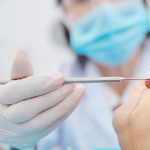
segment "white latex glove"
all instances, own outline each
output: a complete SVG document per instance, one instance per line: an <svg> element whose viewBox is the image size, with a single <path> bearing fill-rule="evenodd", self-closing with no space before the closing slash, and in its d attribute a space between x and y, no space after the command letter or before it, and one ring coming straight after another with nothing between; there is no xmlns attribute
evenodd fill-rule
<svg viewBox="0 0 150 150"><path fill-rule="evenodd" d="M31 63L26 53L20 51L16 56L12 65L11 76L13 79L18 78L27 77L26 79L17 80L7 84L0 87L0 142L7 144L20 149L31 147L35 145L39 140L48 134L58 126L62 121L68 117L77 106L84 95L86 90L83 85L67 84L63 84L65 79L63 75L59 73L50 73L50 72L28 77L27 76L33 75L33 71Z"/></svg>

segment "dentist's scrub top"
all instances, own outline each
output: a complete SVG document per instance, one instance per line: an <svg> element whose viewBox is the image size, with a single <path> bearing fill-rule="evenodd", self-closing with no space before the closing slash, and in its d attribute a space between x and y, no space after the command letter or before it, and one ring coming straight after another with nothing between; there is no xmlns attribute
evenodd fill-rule
<svg viewBox="0 0 150 150"><path fill-rule="evenodd" d="M72 147L73 150L92 150L96 149L101 148L102 150L108 148L116 150L116 148L119 148L119 144L117 138L117 136L113 128L112 123L113 113L113 109L119 104L118 101L121 103L127 103L132 88L136 81L131 81L128 85L123 94L120 98L117 93L107 84L97 83L92 84L88 83L85 84L87 90L85 95L76 109L63 123L47 136L41 140L37 143L36 150L50 150L57 149L61 148L63 150L67 150L68 146ZM82 67L75 59L75 61L63 63L56 66L49 71L56 71L61 73L65 75L65 77L97 77L102 76L101 73L97 67L93 62L89 61L88 60L84 67ZM144 44L141 59L139 63L135 68L136 68L134 72L131 72L128 77L132 77L139 78L146 78L150 77L150 71L149 67L150 63L150 39L147 39ZM35 150L35 148L31 148L27 150Z"/></svg>

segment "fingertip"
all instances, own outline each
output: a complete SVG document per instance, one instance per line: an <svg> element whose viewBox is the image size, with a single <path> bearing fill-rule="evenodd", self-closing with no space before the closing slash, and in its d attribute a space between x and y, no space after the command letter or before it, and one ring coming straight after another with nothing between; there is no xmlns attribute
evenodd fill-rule
<svg viewBox="0 0 150 150"><path fill-rule="evenodd" d="M70 83L66 84L63 84L63 93L65 93L68 92L66 93L73 91L75 88L76 84L74 83Z"/></svg>
<svg viewBox="0 0 150 150"><path fill-rule="evenodd" d="M78 84L80 85L77 85L77 87L84 91L86 91L86 87L82 84Z"/></svg>
<svg viewBox="0 0 150 150"><path fill-rule="evenodd" d="M27 52L23 51L20 51L15 55L24 54L28 56Z"/></svg>
<svg viewBox="0 0 150 150"><path fill-rule="evenodd" d="M45 89L48 93L49 92L58 88L62 86L65 80L65 78L63 74L56 72L47 72L37 75L38 76L38 80L39 80L41 84L41 88Z"/></svg>
<svg viewBox="0 0 150 150"><path fill-rule="evenodd" d="M63 74L56 72L54 72L54 75L56 79L57 83L56 85L63 85L65 81L65 76Z"/></svg>
<svg viewBox="0 0 150 150"><path fill-rule="evenodd" d="M78 95L82 94L80 95L84 95L86 91L86 87L82 84L76 85L76 88L75 89L79 91L80 94Z"/></svg>
<svg viewBox="0 0 150 150"><path fill-rule="evenodd" d="M134 90L141 92L145 89L146 89L145 81L140 81L136 83L135 84L133 87Z"/></svg>
<svg viewBox="0 0 150 150"><path fill-rule="evenodd" d="M63 74L59 73L64 84L65 80L65 76Z"/></svg>
<svg viewBox="0 0 150 150"><path fill-rule="evenodd" d="M32 76L34 73L33 67L31 62L29 58L27 53L25 51L21 51L17 53L12 63L11 67L10 78L14 80L17 79L25 78L29 76Z"/></svg>
<svg viewBox="0 0 150 150"><path fill-rule="evenodd" d="M63 84L65 80L65 76L61 73L57 72L48 72L50 73L46 73L50 76L50 79L55 79L55 82L58 82L58 84Z"/></svg>

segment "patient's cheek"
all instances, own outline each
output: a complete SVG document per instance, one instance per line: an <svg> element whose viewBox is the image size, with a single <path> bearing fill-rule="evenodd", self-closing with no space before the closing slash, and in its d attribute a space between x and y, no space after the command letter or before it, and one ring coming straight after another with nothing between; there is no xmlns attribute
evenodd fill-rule
<svg viewBox="0 0 150 150"><path fill-rule="evenodd" d="M29 77L27 76L32 76L34 73L33 67L31 62L26 52L22 51L20 52L18 52L14 59L12 63L10 75L11 80L12 79L19 79Z"/></svg>

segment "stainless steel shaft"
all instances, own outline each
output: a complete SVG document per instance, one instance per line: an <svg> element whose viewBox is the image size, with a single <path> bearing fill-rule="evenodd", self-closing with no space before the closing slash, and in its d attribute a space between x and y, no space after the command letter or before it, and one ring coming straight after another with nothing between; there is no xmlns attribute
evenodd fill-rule
<svg viewBox="0 0 150 150"><path fill-rule="evenodd" d="M64 83L118 83L126 80L124 79L126 78L118 77L96 77L92 78L94 77L90 78L91 77L87 78L66 78L66 79Z"/></svg>

